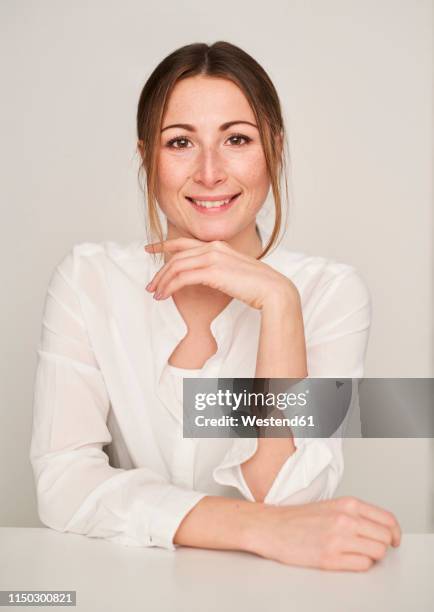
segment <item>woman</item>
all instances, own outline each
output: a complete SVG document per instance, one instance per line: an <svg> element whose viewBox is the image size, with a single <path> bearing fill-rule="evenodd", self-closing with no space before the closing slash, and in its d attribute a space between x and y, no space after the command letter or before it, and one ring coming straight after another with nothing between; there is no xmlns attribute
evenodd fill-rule
<svg viewBox="0 0 434 612"><path fill-rule="evenodd" d="M352 266L275 247L281 224L280 176L284 168L285 133L278 96L267 74L248 54L227 42L192 44L176 50L157 66L141 92L137 115L138 145L147 179L148 216L154 243L122 246L113 242L77 244L55 269L47 294L35 385L33 433L30 457L35 477L40 518L47 526L134 546L158 546L173 550L179 545L248 551L283 563L317 568L362 571L384 556L389 545L400 545L400 528L392 513L352 497L331 499L343 473L341 438L298 439L289 432L285 437L191 439L182 437L182 378L186 376L279 378L334 377L361 377L370 321L370 300L366 286ZM275 225L266 244L256 225L271 185L275 207ZM161 212L168 226L165 237L161 226Z"/></svg>

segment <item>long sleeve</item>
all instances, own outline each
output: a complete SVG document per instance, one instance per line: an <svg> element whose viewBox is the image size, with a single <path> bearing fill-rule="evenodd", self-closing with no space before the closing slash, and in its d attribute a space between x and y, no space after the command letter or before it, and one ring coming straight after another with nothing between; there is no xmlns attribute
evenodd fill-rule
<svg viewBox="0 0 434 612"><path fill-rule="evenodd" d="M354 268L350 267L325 284L316 300L315 307L308 322L307 349L309 378L352 378L352 394L350 411L358 405L358 384L355 380L363 377L364 363L368 342L372 308L370 295L367 285ZM265 498L264 503L280 505L302 503L332 498L342 478L344 467L342 442L348 418L348 414L332 438L295 438L296 450L283 464ZM255 500L243 476L241 464L253 456L257 449L258 440L254 438L235 439L222 461L214 470L213 475L217 482L235 487L246 499Z"/></svg>
<svg viewBox="0 0 434 612"><path fill-rule="evenodd" d="M207 494L173 485L165 480L161 475L146 467L123 469L112 467L103 447L113 440L107 424L110 401L102 373L96 360L82 316L74 275L76 262L72 250L55 269L50 281L45 302L34 387L32 435L30 457L35 482L39 517L44 524L53 529L102 538L128 546L158 546L174 551L173 537L182 519Z"/></svg>

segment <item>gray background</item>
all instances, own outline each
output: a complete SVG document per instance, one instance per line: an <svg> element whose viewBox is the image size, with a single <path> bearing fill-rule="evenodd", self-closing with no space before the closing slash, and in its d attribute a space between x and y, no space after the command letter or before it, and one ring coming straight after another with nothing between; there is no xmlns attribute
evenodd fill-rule
<svg viewBox="0 0 434 612"><path fill-rule="evenodd" d="M137 0L37 1L3 0L0 6L2 82L1 142L2 238L1 278L3 282L0 431L0 526L40 526L36 513L32 475L28 459L34 374L44 298L51 271L76 242L111 240L126 242L144 237L143 204L137 181L138 159L135 150L135 115L139 93L149 73L166 54L186 43L226 40L244 48L262 64L275 83L282 102L290 140L292 202L286 244L294 250L331 257L356 266L371 288L374 311L365 375L372 377L432 377L432 5L428 0L350 0L272 1L256 5L246 0L163 2ZM433 531L432 486L433 447L431 439L355 440L346 440L346 472L337 494L353 494L394 511L407 531Z"/></svg>

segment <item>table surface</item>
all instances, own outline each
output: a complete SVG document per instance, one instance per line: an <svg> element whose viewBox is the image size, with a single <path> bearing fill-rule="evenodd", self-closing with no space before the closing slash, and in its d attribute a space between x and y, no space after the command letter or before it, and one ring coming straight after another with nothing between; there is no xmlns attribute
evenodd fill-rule
<svg viewBox="0 0 434 612"><path fill-rule="evenodd" d="M127 547L104 540L70 533L62 533L46 528L4 528L0 529L0 590L76 590L76 610L82 612L136 611L205 612L250 611L337 611L426 612L434 610L434 534L403 534L399 549L390 548L386 556L366 572L335 572L289 566L245 552L180 547L174 551L153 547ZM53 610L70 609L51 606Z"/></svg>

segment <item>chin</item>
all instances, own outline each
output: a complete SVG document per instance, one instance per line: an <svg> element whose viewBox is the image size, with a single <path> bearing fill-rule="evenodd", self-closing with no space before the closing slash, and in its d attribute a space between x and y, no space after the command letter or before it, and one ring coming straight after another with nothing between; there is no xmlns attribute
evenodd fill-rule
<svg viewBox="0 0 434 612"><path fill-rule="evenodd" d="M211 228L207 229L203 227L200 231L194 232L194 236L199 240L206 242L210 242L215 240L224 241L229 241L234 235L234 231L225 231L221 230L219 231L215 229Z"/></svg>

